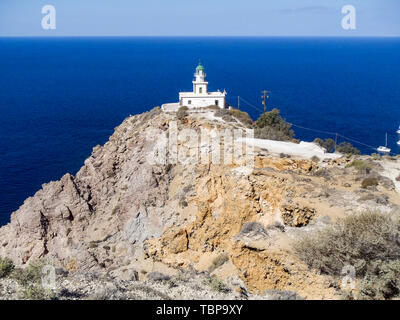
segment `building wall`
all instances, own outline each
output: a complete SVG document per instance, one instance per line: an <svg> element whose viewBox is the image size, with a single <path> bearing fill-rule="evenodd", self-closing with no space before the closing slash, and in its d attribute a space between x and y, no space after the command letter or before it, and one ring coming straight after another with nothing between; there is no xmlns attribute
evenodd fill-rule
<svg viewBox="0 0 400 320"><path fill-rule="evenodd" d="M218 101L218 106L222 108L226 107L225 106L225 98L223 97L191 97L183 97L181 100L181 105L183 106L187 106L188 108L192 108L207 107L211 105L216 105L216 101ZM191 103L188 102L190 101Z"/></svg>
<svg viewBox="0 0 400 320"><path fill-rule="evenodd" d="M194 87L194 92L197 94L206 94L208 92L207 89L207 85L205 84L196 84L195 82ZM200 92L200 87L201 89L202 92Z"/></svg>

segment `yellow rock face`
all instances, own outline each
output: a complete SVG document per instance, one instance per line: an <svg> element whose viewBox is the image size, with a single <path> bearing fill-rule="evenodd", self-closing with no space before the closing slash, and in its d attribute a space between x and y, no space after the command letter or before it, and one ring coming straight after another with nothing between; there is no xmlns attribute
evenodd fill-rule
<svg viewBox="0 0 400 320"><path fill-rule="evenodd" d="M206 269L205 257L209 256L208 266L210 265L215 252L224 252L228 254L234 266L250 291L260 293L268 289L296 290L309 298L318 298L322 295L333 296L332 290L323 288L323 277L311 273L301 262L296 260L290 253L284 250L278 250L270 245L266 245L264 240L253 241L250 248L241 240L235 238L240 232L245 222L259 222L266 227L274 221L279 221L283 202L287 193L294 192L292 186L290 177L277 171L256 171L251 175L246 177L235 175L231 169L217 166L209 168L198 168L194 181L196 186L196 195L187 200L189 204L193 202L198 209L195 221L186 225L180 229L174 228L167 231L159 239L152 239L146 242L148 255L155 259L174 266L187 266L191 264L200 269ZM314 209L285 205L286 216L282 219L287 225L294 226L307 225L316 214ZM287 170L288 166L299 169L303 172L309 170L311 164L307 161L298 162L288 159L275 159L275 161L263 162L263 165L271 165L282 170ZM305 290L310 286L309 282L318 287L318 294L312 294L313 290Z"/></svg>

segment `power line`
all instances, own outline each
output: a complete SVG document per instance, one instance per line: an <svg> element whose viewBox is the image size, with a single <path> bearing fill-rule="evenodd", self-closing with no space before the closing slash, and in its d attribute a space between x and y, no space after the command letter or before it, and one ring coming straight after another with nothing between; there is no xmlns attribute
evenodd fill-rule
<svg viewBox="0 0 400 320"><path fill-rule="evenodd" d="M241 100L245 102L246 104L255 109L258 111L262 112L264 111L260 108L249 102L241 96Z"/></svg>
<svg viewBox="0 0 400 320"><path fill-rule="evenodd" d="M343 139L363 146L374 150L377 150L377 148L354 139L335 132L326 131L302 126L292 123L288 123L294 127L300 128L306 130L325 134L330 135L335 137L336 144L337 142L337 137L341 137ZM263 112L263 110L248 101L241 96L240 97L241 101L245 102L247 105L251 107L260 112Z"/></svg>
<svg viewBox="0 0 400 320"><path fill-rule="evenodd" d="M290 124L295 127L296 127L307 130L317 132L326 134L331 135L336 137L337 136L349 141L359 144L372 149L376 150L377 148L370 145L366 144L354 139L348 137L335 132L332 132L315 129L297 125L292 123L288 123ZM336 139L335 141L337 141Z"/></svg>
<svg viewBox="0 0 400 320"><path fill-rule="evenodd" d="M372 149L377 150L377 148L367 144L361 142L351 138L345 136L340 134L337 135L339 136L346 140L351 141L355 143L357 143L366 147L368 147Z"/></svg>
<svg viewBox="0 0 400 320"><path fill-rule="evenodd" d="M288 124L290 124L295 127L296 127L307 130L316 132L321 133L322 133L334 136L334 135L338 134L335 132L331 132L315 129L309 128L302 126L291 123Z"/></svg>

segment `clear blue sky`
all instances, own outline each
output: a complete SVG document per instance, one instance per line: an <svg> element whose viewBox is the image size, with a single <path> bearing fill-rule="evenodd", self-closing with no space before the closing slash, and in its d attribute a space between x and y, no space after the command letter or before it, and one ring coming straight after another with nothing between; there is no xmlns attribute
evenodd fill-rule
<svg viewBox="0 0 400 320"><path fill-rule="evenodd" d="M114 36L238 36L400 36L400 0L203 0L199 1L191 0L0 0L0 36ZM42 30L41 25L41 7L47 4L54 5L57 11L57 30ZM357 8L357 30L346 31L341 28L342 6L349 4Z"/></svg>

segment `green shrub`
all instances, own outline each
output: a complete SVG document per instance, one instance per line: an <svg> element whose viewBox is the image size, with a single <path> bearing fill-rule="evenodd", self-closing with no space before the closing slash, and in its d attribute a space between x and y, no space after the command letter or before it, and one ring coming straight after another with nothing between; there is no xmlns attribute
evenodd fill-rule
<svg viewBox="0 0 400 320"><path fill-rule="evenodd" d="M374 153L372 153L371 156L373 159L374 160L381 160L381 158L382 158L380 154Z"/></svg>
<svg viewBox="0 0 400 320"><path fill-rule="evenodd" d="M368 297L373 299L381 297L392 298L399 294L400 258L400 220L398 216L369 211L359 214L349 216L339 220L333 225L306 235L298 242L294 244L295 253L312 268L324 274L338 277L342 277L341 271L346 264L355 267L356 276L359 280L360 299Z"/></svg>
<svg viewBox="0 0 400 320"><path fill-rule="evenodd" d="M49 291L44 289L41 285L37 284L29 284L22 292L22 297L23 299L36 300L43 300L48 299L50 298L49 293Z"/></svg>
<svg viewBox="0 0 400 320"><path fill-rule="evenodd" d="M324 140L323 140L320 138L316 138L313 142L320 146L326 150L326 152L330 153L334 151L335 143L334 139L328 138Z"/></svg>
<svg viewBox="0 0 400 320"><path fill-rule="evenodd" d="M218 108L214 113L215 116L217 117L221 117L225 115L229 115L229 111L226 109Z"/></svg>
<svg viewBox="0 0 400 320"><path fill-rule="evenodd" d="M186 275L184 271L179 271L178 274L177 274L167 281L167 283L170 288L179 286L178 285L178 283L182 282L186 282L188 281L188 277Z"/></svg>
<svg viewBox="0 0 400 320"><path fill-rule="evenodd" d="M283 141L289 141L294 137L294 132L291 128L291 124L287 123L284 119L281 118L279 109L274 109L271 111L263 113L260 117L256 122L255 136L256 138Z"/></svg>
<svg viewBox="0 0 400 320"><path fill-rule="evenodd" d="M181 271L173 278L177 281L184 282L188 281L187 274L186 276L185 272Z"/></svg>
<svg viewBox="0 0 400 320"><path fill-rule="evenodd" d="M400 259L386 261L384 260L378 260L371 263L371 270L365 277L361 279L358 287L359 291L359 299L389 299L395 297L399 297L400 289Z"/></svg>
<svg viewBox="0 0 400 320"><path fill-rule="evenodd" d="M43 270L44 263L42 260L38 260L33 262L29 264L29 266L23 269L24 268L15 268L11 274L12 278L16 280L19 284L23 286L27 286L32 283L37 283L41 282L42 272L42 268Z"/></svg>
<svg viewBox="0 0 400 320"><path fill-rule="evenodd" d="M360 159L355 159L357 160L354 160L350 163L346 165L346 168L353 167L360 170L365 169L371 169L371 165L365 161Z"/></svg>
<svg viewBox="0 0 400 320"><path fill-rule="evenodd" d="M176 279L169 279L167 282L167 284L169 288L173 288L178 286L175 280Z"/></svg>
<svg viewBox="0 0 400 320"><path fill-rule="evenodd" d="M251 127L253 126L253 121L249 115L249 114L245 112L235 108L230 108L229 111L230 115L237 119L239 121L246 126L250 128Z"/></svg>
<svg viewBox="0 0 400 320"><path fill-rule="evenodd" d="M179 202L179 206L182 208L184 208L188 206L188 204L184 195L183 194L180 198Z"/></svg>
<svg viewBox="0 0 400 320"><path fill-rule="evenodd" d="M49 289L43 288L42 283L42 271L45 264L45 260L38 260L31 263L25 268L15 268L12 272L10 276L15 280L22 286L21 298L24 299L42 300L45 299L55 299L55 294Z"/></svg>
<svg viewBox="0 0 400 320"><path fill-rule="evenodd" d="M92 241L90 242L89 242L88 246L90 249L94 249L98 247L98 241Z"/></svg>
<svg viewBox="0 0 400 320"><path fill-rule="evenodd" d="M379 183L378 179L373 177L369 177L367 178L366 178L362 181L361 186L363 188L367 188L373 186L377 186Z"/></svg>
<svg viewBox="0 0 400 320"><path fill-rule="evenodd" d="M185 186L182 190L185 194L189 193L194 190L194 186L191 184L187 184L189 185L185 185Z"/></svg>
<svg viewBox="0 0 400 320"><path fill-rule="evenodd" d="M233 123L237 122L234 117L233 117L229 114L222 116L222 120L226 122L233 122Z"/></svg>
<svg viewBox="0 0 400 320"><path fill-rule="evenodd" d="M215 111L214 116L222 118L222 120L226 121L227 122L233 122L235 121L233 117L231 115L227 109L225 109L219 108L219 109Z"/></svg>
<svg viewBox="0 0 400 320"><path fill-rule="evenodd" d="M356 155L360 154L360 151L351 144L346 142L342 142L336 146L336 151L343 154L350 155ZM313 143L315 143L322 147L327 151L325 152L331 153L335 151L335 142L332 138L328 138L324 140L320 138L316 138Z"/></svg>
<svg viewBox="0 0 400 320"><path fill-rule="evenodd" d="M6 257L4 258L0 258L0 278L2 278L8 276L14 269L14 264L11 259L10 259Z"/></svg>
<svg viewBox="0 0 400 320"><path fill-rule="evenodd" d="M314 155L311 159L311 161L318 163L320 161L319 157L318 157Z"/></svg>
<svg viewBox="0 0 400 320"><path fill-rule="evenodd" d="M213 277L209 283L211 287L214 291L217 291L222 293L226 293L230 291L230 289L221 279L214 277Z"/></svg>
<svg viewBox="0 0 400 320"><path fill-rule="evenodd" d="M254 130L254 134L255 138L262 139L274 140L279 141L291 141L291 137L284 131L280 131L275 128L267 127L263 128L257 128Z"/></svg>
<svg viewBox="0 0 400 320"><path fill-rule="evenodd" d="M176 114L176 116L178 120L182 120L186 118L188 115L188 111L187 113L188 108L187 106L183 106L179 108Z"/></svg>
<svg viewBox="0 0 400 320"><path fill-rule="evenodd" d="M212 265L208 268L208 272L211 273L216 269L223 265L223 264L229 260L229 255L228 255L225 253L218 255L212 262Z"/></svg>
<svg viewBox="0 0 400 320"><path fill-rule="evenodd" d="M358 155L360 154L360 150L359 150L352 145L351 143L343 142L336 146L336 151L342 154L353 155Z"/></svg>

